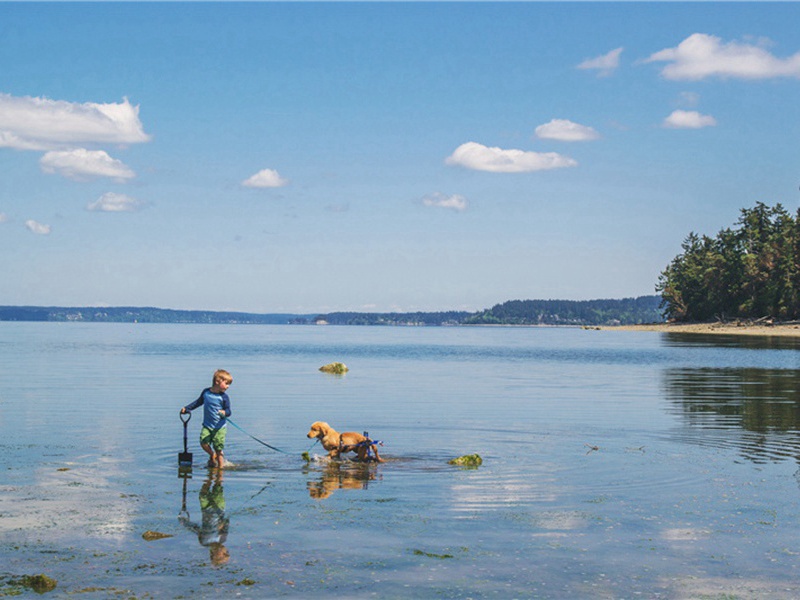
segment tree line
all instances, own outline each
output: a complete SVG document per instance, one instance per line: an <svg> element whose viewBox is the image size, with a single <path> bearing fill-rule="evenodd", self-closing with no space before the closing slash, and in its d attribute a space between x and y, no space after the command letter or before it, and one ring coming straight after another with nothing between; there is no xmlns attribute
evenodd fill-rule
<svg viewBox="0 0 800 600"><path fill-rule="evenodd" d="M570 325L574 326L595 325L626 325L659 322L663 320L659 308L660 299L657 295L634 298L616 299L602 299L582 301L558 300L511 300L469 316L462 323L467 324L548 325Z"/></svg>
<svg viewBox="0 0 800 600"><path fill-rule="evenodd" d="M474 325L553 325L572 326L595 325L636 324L662 321L659 305L660 297L653 295L636 298L577 301L563 300L511 300L477 312L454 311L401 313L373 313L341 312L317 315L313 322L337 325L396 325L421 326Z"/></svg>
<svg viewBox="0 0 800 600"><path fill-rule="evenodd" d="M770 319L786 321L800 319L800 210L793 216L780 203L772 207L760 202L755 207L741 210L740 217L734 226L722 230L714 237L690 233L682 244L681 251L659 276L656 291L660 294L663 313L668 320L690 322L743 319L747 320Z"/></svg>

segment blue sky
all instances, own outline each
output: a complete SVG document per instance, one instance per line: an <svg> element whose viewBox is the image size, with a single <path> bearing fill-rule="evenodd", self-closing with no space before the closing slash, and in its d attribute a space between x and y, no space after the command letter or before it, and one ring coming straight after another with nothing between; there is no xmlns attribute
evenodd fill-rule
<svg viewBox="0 0 800 600"><path fill-rule="evenodd" d="M691 231L712 235L736 222L740 209L762 201L796 210L800 199L800 3L428 3L0 3L0 269L4 282L0 304L132 306L265 312L479 310L507 300L618 298L652 294L659 274Z"/></svg>

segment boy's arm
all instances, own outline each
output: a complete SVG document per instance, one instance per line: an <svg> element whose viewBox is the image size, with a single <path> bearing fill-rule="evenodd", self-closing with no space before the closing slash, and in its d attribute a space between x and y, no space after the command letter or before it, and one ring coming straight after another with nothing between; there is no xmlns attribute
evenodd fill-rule
<svg viewBox="0 0 800 600"><path fill-rule="evenodd" d="M203 393L202 392L196 400L182 408L180 412L182 413L194 410L200 406L204 403Z"/></svg>
<svg viewBox="0 0 800 600"><path fill-rule="evenodd" d="M226 419L232 415L230 400L227 394L223 394L222 399L222 410L224 411Z"/></svg>

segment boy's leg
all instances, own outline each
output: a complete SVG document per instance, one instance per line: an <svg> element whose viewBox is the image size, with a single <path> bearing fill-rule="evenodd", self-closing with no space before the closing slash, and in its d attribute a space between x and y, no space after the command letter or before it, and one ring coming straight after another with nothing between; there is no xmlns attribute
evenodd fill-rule
<svg viewBox="0 0 800 600"><path fill-rule="evenodd" d="M224 449L226 440L227 428L224 427L216 432L215 439L215 443L217 458L217 465L221 468L225 466Z"/></svg>
<svg viewBox="0 0 800 600"><path fill-rule="evenodd" d="M201 430L200 441L201 448L209 455L209 466L214 467L218 466L215 450L212 447L211 442L212 444L213 432L204 426Z"/></svg>

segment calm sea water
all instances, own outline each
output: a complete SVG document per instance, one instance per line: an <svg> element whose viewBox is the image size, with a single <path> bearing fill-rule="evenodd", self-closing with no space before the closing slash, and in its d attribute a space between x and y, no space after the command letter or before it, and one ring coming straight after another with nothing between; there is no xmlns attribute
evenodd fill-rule
<svg viewBox="0 0 800 600"><path fill-rule="evenodd" d="M59 581L50 597L237 598L321 597L376 598L800 598L800 343L790 340L529 328L359 328L337 327L0 323L0 447L5 461L0 477L0 595L28 589L15 585L22 576L43 573ZM197 441L200 413L188 423L192 472L179 473L177 457L183 445L178 409L195 398L218 367L231 371L233 419L246 433L229 426L227 457L236 465L219 475L207 470ZM384 464L330 463L304 435L315 420L325 420L341 431L366 431L383 443ZM484 459L479 469L451 466L447 460L475 452ZM345 377L322 374L317 368L335 360L351 367ZM171 536L151 541L142 538L148 530ZM278 453L256 442L247 433L284 451Z"/></svg>

